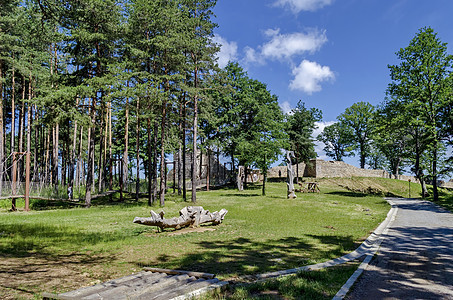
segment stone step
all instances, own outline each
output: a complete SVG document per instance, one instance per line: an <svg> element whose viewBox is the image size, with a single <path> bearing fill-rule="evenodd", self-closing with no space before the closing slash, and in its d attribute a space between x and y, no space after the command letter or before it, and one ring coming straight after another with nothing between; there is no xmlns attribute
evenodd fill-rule
<svg viewBox="0 0 453 300"><path fill-rule="evenodd" d="M173 281L175 276L169 276L163 273L164 277L156 278L156 280L152 280L148 281L145 280L131 281L124 283L120 286L113 288L94 294L82 298L80 299L89 300L105 299L114 300L127 299L130 293L138 292L144 289L149 286L155 286L159 288L168 284L168 281ZM181 278L182 281L186 278Z"/></svg>
<svg viewBox="0 0 453 300"><path fill-rule="evenodd" d="M176 275L166 277L164 281L163 279L161 282L150 285L140 290L131 293L127 293L127 299L150 299L160 294L164 291L174 289L179 286L195 280L197 279L195 277L191 277L186 274Z"/></svg>
<svg viewBox="0 0 453 300"><path fill-rule="evenodd" d="M199 280L191 282L191 283L181 286L167 293L159 295L160 296L154 299L157 300L165 300L172 299L181 295L185 295L203 288L205 288L215 283L217 283L220 281L217 279L213 279L205 280L199 279Z"/></svg>
<svg viewBox="0 0 453 300"><path fill-rule="evenodd" d="M202 292L211 285L217 289L220 283L222 287L226 282L221 282L215 278L212 279L200 278L188 275L193 272L179 271L186 274L175 275L173 271L171 275L165 273L157 272L144 271L103 283L60 294L42 293L43 299L60 299L64 300L75 299L93 300L104 299L114 300L131 299L164 300L175 298L180 300L185 299L185 295L192 293L192 295L198 294Z"/></svg>
<svg viewBox="0 0 453 300"><path fill-rule="evenodd" d="M166 277L171 277L167 275L162 273L140 272L135 274L116 279L92 286L61 294L59 295L66 297L73 297L79 299L84 298L101 293L107 291L125 286L132 286L135 284L139 284L143 282L147 282L148 284L152 284L157 281ZM93 298L98 300L99 298Z"/></svg>

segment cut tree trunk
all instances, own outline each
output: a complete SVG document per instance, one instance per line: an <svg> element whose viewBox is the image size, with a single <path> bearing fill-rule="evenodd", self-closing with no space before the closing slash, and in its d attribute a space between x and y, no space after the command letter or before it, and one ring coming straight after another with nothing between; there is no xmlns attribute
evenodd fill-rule
<svg viewBox="0 0 453 300"><path fill-rule="evenodd" d="M200 206L189 206L184 208L179 211L180 216L169 219L164 219L164 213L162 210L159 214L151 210L151 218L135 217L133 222L139 224L151 226L155 226L159 227L162 231L166 228L172 228L179 229L185 227L197 227L201 224L210 222L214 225L220 224L223 220L228 211L225 209L211 213L207 210Z"/></svg>

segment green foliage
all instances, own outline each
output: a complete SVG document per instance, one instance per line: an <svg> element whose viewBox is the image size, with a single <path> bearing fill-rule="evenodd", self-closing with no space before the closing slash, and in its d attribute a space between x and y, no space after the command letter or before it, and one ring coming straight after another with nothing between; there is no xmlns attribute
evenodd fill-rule
<svg viewBox="0 0 453 300"><path fill-rule="evenodd" d="M370 147L373 136L373 131L374 127L372 122L375 110L374 106L367 102L358 102L347 108L346 108L345 112L340 115L338 119L342 126L346 127L348 131L353 133L349 135L350 139L350 149L358 152L360 159L360 164L361 168L365 167L366 158L369 156L371 148Z"/></svg>
<svg viewBox="0 0 453 300"><path fill-rule="evenodd" d="M343 161L343 157L347 157L353 154L347 150L350 148L351 138L352 133L349 127L343 125L343 123L337 122L333 124L325 127L323 131L317 138L319 141L323 142L325 146L323 149L326 153L326 155L330 157L336 161Z"/></svg>
<svg viewBox="0 0 453 300"><path fill-rule="evenodd" d="M401 62L399 65L393 65L389 66L392 81L389 85L388 92L395 100L400 102L409 121L409 126L418 127L418 131L426 134L426 139L416 141L424 144L424 149L430 148L431 163L429 174L434 183L434 198L437 199L437 185L439 154L440 145L444 136L448 134L447 124L446 120L452 117L443 115L451 105L452 77L453 56L448 54L446 43L442 43L432 28L422 28L411 41L407 47L401 49L396 53ZM421 176L420 158L423 151L418 151L415 168L418 176Z"/></svg>
<svg viewBox="0 0 453 300"><path fill-rule="evenodd" d="M284 128L283 115L277 101L277 97L268 91L266 85L256 80L250 79L238 63L229 63L217 80L216 84L224 89L213 91L212 95L214 102L215 115L217 119L213 121L214 135L225 154L237 159L240 165L253 165L265 171L271 164L277 160L282 148L286 148L287 138Z"/></svg>
<svg viewBox="0 0 453 300"><path fill-rule="evenodd" d="M313 108L306 108L304 102L299 101L295 109L294 108L287 117L287 131L291 146L291 149L294 153L298 162L308 162L309 160L317 157L314 147L315 147L314 140L312 137L313 132L317 127L315 123L322 120L322 113L319 109Z"/></svg>

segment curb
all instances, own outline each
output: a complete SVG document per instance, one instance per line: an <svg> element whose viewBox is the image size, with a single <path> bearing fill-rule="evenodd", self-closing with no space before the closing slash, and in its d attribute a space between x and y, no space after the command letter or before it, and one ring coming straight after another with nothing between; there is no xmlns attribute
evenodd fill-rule
<svg viewBox="0 0 453 300"><path fill-rule="evenodd" d="M169 299L172 300L180 300L193 299L203 294L210 292L214 290L220 290L225 287L230 283L225 281L221 281L216 283L200 289L191 292L184 295L179 296Z"/></svg>

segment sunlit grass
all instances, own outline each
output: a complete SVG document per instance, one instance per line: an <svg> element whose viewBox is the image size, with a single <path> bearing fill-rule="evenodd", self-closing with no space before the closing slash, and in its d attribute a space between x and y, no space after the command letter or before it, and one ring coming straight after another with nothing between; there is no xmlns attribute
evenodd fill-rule
<svg viewBox="0 0 453 300"><path fill-rule="evenodd" d="M132 223L135 216L147 217L151 208L158 212L162 208L146 206L146 198L136 203L132 200L122 204L116 202L112 205L100 205L89 208L58 209L24 212L0 212L0 254L6 258L25 257L42 257L56 261L61 260L69 255L80 256L82 263L76 264L80 272L92 274L93 279L104 280L129 274L147 266L190 270L214 273L221 279L285 269L326 261L354 250L385 217L390 206L379 196L368 196L341 189L335 190L321 185L322 192L318 194L298 194L297 200L286 199L286 183L267 183L267 196L261 196L261 186L252 186L247 190L240 192L234 189L222 189L198 193L198 204L211 211L225 208L229 211L221 225L215 227L215 231L172 235L173 230L158 233L156 228ZM175 201L167 201L163 209L168 217L177 216L180 209L193 203L182 201L175 196L171 196Z"/></svg>
<svg viewBox="0 0 453 300"><path fill-rule="evenodd" d="M324 299L331 299L354 272L357 269L359 262L355 262L344 265L321 270L300 272L294 275L286 276L257 283L234 285L230 286L227 290L219 293L206 295L201 299L227 299L231 300L258 299L305 299L309 300Z"/></svg>

